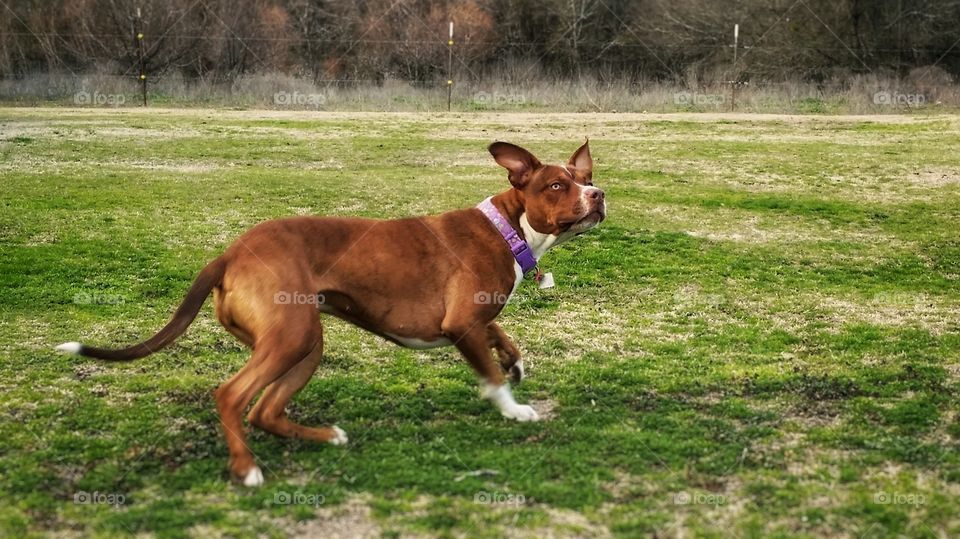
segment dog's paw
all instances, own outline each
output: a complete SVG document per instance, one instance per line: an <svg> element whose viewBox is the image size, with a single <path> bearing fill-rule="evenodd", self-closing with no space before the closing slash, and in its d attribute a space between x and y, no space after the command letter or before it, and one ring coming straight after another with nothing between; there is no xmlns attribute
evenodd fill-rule
<svg viewBox="0 0 960 539"><path fill-rule="evenodd" d="M243 480L243 485L247 487L257 487L261 486L264 482L264 478L262 473L259 467L255 466L249 470Z"/></svg>
<svg viewBox="0 0 960 539"><path fill-rule="evenodd" d="M348 443L348 439L347 435L344 430L337 426L332 426L331 429L335 432L335 436L328 441L331 445L344 445Z"/></svg>
<svg viewBox="0 0 960 539"><path fill-rule="evenodd" d="M525 373L522 359L516 362L509 370L509 373L514 384L519 384L523 380Z"/></svg>
<svg viewBox="0 0 960 539"><path fill-rule="evenodd" d="M502 415L507 418L514 419L520 422L533 422L539 420L539 416L535 410L529 405L518 405L513 406L502 411Z"/></svg>

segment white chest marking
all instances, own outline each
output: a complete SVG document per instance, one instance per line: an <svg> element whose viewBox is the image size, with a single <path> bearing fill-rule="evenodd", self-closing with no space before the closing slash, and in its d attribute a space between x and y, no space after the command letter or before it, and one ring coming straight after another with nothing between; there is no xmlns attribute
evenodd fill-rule
<svg viewBox="0 0 960 539"><path fill-rule="evenodd" d="M574 236L572 232L567 232L557 235L542 233L535 230L530 224L525 213L520 216L519 222L521 226L525 240L533 252L534 258L538 260L551 248L561 243Z"/></svg>
<svg viewBox="0 0 960 539"><path fill-rule="evenodd" d="M509 296L511 296L515 293L523 279L524 275L523 274L522 269L518 262L514 261L515 282L511 291Z"/></svg>
<svg viewBox="0 0 960 539"><path fill-rule="evenodd" d="M442 337L432 341L426 341L418 338L406 337L402 337L388 333L385 334L398 342L403 346L407 348L422 350L448 346L452 344L452 343L449 339Z"/></svg>

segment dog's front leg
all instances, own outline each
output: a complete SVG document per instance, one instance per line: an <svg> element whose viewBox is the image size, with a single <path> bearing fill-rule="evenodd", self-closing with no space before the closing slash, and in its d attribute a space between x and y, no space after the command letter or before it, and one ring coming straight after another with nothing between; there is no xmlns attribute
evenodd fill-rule
<svg viewBox="0 0 960 539"><path fill-rule="evenodd" d="M444 332L455 344L457 348L471 364L483 381L481 396L490 400L497 406L503 416L520 421L536 421L540 418L531 406L518 404L514 399L508 383L504 381L503 373L495 362L490 351L487 326L474 322L454 322L444 321Z"/></svg>
<svg viewBox="0 0 960 539"><path fill-rule="evenodd" d="M509 337L497 323L491 322L488 326L488 336L489 346L496 350L500 360L500 364L503 370L511 375L511 379L515 384L519 384L523 380L524 374L524 368L522 359L519 351L515 345Z"/></svg>

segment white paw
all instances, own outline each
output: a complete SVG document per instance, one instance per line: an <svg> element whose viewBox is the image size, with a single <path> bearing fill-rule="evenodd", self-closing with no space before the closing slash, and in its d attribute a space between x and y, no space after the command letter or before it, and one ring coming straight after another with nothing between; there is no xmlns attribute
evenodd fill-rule
<svg viewBox="0 0 960 539"><path fill-rule="evenodd" d="M264 482L264 478L262 473L259 467L255 466L249 470L243 481L244 486L251 487L256 487L261 486Z"/></svg>
<svg viewBox="0 0 960 539"><path fill-rule="evenodd" d="M347 444L348 440L347 435L344 430L337 426L332 426L331 429L335 431L335 436L328 441L333 445L343 445Z"/></svg>
<svg viewBox="0 0 960 539"><path fill-rule="evenodd" d="M520 422L531 422L539 420L539 416L535 410L529 405L520 405L516 405L502 410L502 415L507 418L514 419Z"/></svg>
<svg viewBox="0 0 960 539"><path fill-rule="evenodd" d="M539 417L537 413L531 406L517 404L513 397L508 384L504 384L497 386L489 384L485 384L482 389L481 394L484 398L490 399L498 408L503 416L512 419L523 422L538 421Z"/></svg>

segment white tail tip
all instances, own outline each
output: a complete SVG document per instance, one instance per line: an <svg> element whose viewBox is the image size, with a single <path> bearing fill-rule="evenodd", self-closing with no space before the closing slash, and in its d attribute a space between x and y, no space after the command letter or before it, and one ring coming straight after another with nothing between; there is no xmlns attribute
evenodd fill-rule
<svg viewBox="0 0 960 539"><path fill-rule="evenodd" d="M67 353L74 354L79 354L82 347L81 343L77 342L66 342L55 347L56 350Z"/></svg>

